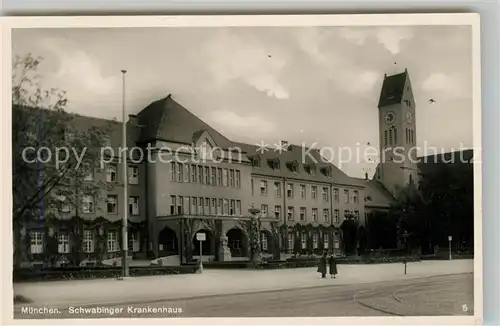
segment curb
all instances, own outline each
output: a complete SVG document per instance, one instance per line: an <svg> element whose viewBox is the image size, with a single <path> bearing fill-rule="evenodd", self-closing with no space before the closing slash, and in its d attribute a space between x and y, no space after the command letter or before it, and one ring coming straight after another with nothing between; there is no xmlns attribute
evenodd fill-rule
<svg viewBox="0 0 500 326"><path fill-rule="evenodd" d="M69 306L89 307L102 306L127 305L153 303L157 303L167 301L184 301L196 299L202 299L218 297L231 295L232 296L239 296L249 294L255 294L273 292L284 292L305 289L310 289L328 287L346 286L358 284L366 284L392 282L389 280L384 281L366 282L347 284L332 284L314 285L291 288L283 288L247 291L243 292L226 293L199 295L192 295L180 297L174 297L170 298L168 297L154 298L138 300L98 302L96 303L79 303L60 305L52 307L63 311L68 310ZM471 272L463 272L459 273L454 273L417 277L411 279L427 279L431 278L465 274L471 274ZM14 304L14 311L20 310L22 306L27 304ZM388 314L389 312L384 311L365 305L368 308L374 309ZM353 300L359 304L364 305L354 298ZM30 305L37 306L33 301Z"/></svg>

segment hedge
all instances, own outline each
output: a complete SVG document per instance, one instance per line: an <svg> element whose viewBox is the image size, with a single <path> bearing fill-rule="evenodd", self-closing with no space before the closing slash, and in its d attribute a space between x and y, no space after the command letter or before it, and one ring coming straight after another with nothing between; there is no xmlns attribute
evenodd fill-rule
<svg viewBox="0 0 500 326"><path fill-rule="evenodd" d="M15 269L13 272L13 282L44 281L64 280L85 279L116 278L122 277L122 271L121 267L97 266L93 267L73 267L45 268L37 269L29 268ZM142 276L165 275L196 273L198 267L195 265L189 265L185 266L139 266L129 267L129 275L133 277Z"/></svg>

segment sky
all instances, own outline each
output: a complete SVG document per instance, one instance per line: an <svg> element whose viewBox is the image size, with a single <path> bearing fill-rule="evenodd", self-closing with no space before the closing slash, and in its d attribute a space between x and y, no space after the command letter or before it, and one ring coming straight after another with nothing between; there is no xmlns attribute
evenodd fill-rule
<svg viewBox="0 0 500 326"><path fill-rule="evenodd" d="M368 146L378 147L378 99L384 75L398 73L408 69L416 103L416 134L418 147L433 146L446 150L472 147L472 35L470 26L429 26L373 27L261 27L201 28L17 29L12 33L13 55L24 55L31 53L44 59L38 70L46 88L55 87L67 91L68 111L90 116L121 119L122 91L121 69L126 69L126 105L128 113L137 113L150 103L171 94L174 99L231 140L255 144L263 142L270 145L286 139L289 143L312 145L317 148L331 148L336 154L341 147L364 150ZM341 163L334 156L335 164L350 176L364 177L366 171L371 176L375 169L374 163L362 159Z"/></svg>

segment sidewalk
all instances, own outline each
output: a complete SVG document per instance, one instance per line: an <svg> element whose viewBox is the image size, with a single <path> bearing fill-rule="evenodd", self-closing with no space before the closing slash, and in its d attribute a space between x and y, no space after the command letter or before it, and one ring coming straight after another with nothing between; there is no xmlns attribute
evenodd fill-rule
<svg viewBox="0 0 500 326"><path fill-rule="evenodd" d="M70 305L96 305L147 302L171 299L181 299L199 296L232 294L285 289L347 284L366 283L424 277L448 274L473 273L473 260L457 260L453 261L426 261L407 264L407 275L404 275L404 265L400 263L394 264L360 265L338 265L339 273L337 279L327 280L321 279L315 268L264 270L204 270L202 274L189 274L165 276L155 276L131 278L119 281L114 279L84 280L28 283L20 283L14 284L14 294L26 297L33 301L33 305L41 305L66 308Z"/></svg>

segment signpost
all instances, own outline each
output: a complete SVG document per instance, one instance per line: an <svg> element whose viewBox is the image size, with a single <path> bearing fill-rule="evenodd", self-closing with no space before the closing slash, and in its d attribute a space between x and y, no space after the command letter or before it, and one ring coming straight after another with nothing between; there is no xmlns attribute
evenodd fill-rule
<svg viewBox="0 0 500 326"><path fill-rule="evenodd" d="M203 271L202 258L203 257L202 252L202 244L206 239L206 234L201 232L196 234L196 239L199 241L200 245L200 263L199 267L200 273Z"/></svg>
<svg viewBox="0 0 500 326"><path fill-rule="evenodd" d="M406 255L405 253L404 264L404 275L408 274L407 273L407 259L408 259L407 255L408 251L407 240L409 236L409 233L405 230L402 236L404 240Z"/></svg>
<svg viewBox="0 0 500 326"><path fill-rule="evenodd" d="M449 260L452 260L451 243L452 241L452 236L448 236L449 246Z"/></svg>

